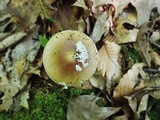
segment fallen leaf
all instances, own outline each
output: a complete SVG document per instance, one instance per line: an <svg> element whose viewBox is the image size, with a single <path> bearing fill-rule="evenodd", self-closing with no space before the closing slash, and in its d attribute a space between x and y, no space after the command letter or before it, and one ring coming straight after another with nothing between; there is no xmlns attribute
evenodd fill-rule
<svg viewBox="0 0 160 120"><path fill-rule="evenodd" d="M159 53L153 52L151 54L152 61L156 66L160 66L160 55L157 54Z"/></svg>
<svg viewBox="0 0 160 120"><path fill-rule="evenodd" d="M117 83L122 76L121 65L120 67L119 60L119 59L121 55L120 53L121 47L117 44L113 42L107 41L105 43L99 51L100 60L97 70L98 71L102 74L103 77L105 77L105 86L108 93L110 94L112 91L113 86Z"/></svg>
<svg viewBox="0 0 160 120"><path fill-rule="evenodd" d="M2 10L6 8L7 7L7 3L11 0L2 0L4 1L0 1L0 10Z"/></svg>
<svg viewBox="0 0 160 120"><path fill-rule="evenodd" d="M10 110L13 104L14 100L13 101L13 96L15 96L18 92L18 88L16 87L12 84L9 84L5 85L0 85L0 92L4 93L4 94L0 99L1 101L2 99L2 103L0 105L0 111L6 110L4 111L6 111Z"/></svg>
<svg viewBox="0 0 160 120"><path fill-rule="evenodd" d="M138 48L137 49L142 55L150 68L151 65L151 53L152 49L149 42L149 34L148 36L149 32L151 32L152 31L150 27L148 26L149 22L148 23L144 23L141 27L138 34L137 38L137 42L136 43Z"/></svg>
<svg viewBox="0 0 160 120"><path fill-rule="evenodd" d="M84 95L74 98L68 100L68 105L67 116L67 120L104 120L110 116L114 114L120 110L120 108L112 107L99 107L96 103L96 101L100 99L99 97L92 95Z"/></svg>
<svg viewBox="0 0 160 120"><path fill-rule="evenodd" d="M114 120L128 120L128 117L127 119L125 115L120 115L122 116L115 116L111 119Z"/></svg>
<svg viewBox="0 0 160 120"><path fill-rule="evenodd" d="M52 16L56 10L56 8L54 8L45 0L29 0L31 1L25 0L20 0L22 1L15 0L11 0L8 5L9 6L8 8L14 16L13 17L18 26L17 30L18 29L28 30L28 28L32 28L31 27L36 21L38 16L40 15L42 19L48 18L46 19L52 18Z"/></svg>
<svg viewBox="0 0 160 120"><path fill-rule="evenodd" d="M0 76L1 80L0 78L1 82L0 80L0 86L7 85L9 81L6 75L6 73L4 69L4 67L1 63L0 65Z"/></svg>
<svg viewBox="0 0 160 120"><path fill-rule="evenodd" d="M147 110L148 101L149 95L147 94L143 96L138 107L138 111L137 112L139 116L140 119L140 113Z"/></svg>
<svg viewBox="0 0 160 120"><path fill-rule="evenodd" d="M27 72L31 70L30 66L34 61L38 53L40 47L40 43L34 39L32 38L36 38L38 33L39 27L35 26L24 38L23 36L23 40L14 47L13 46L11 51L10 47L3 56L2 56L0 65L1 67L0 71L4 71L0 74L2 76L3 80L0 81L0 92L4 93L4 94L0 99L2 100L2 104L0 104L0 111L4 110L8 111L9 110L14 110L18 109L18 106L22 107L28 107L27 98L28 100L29 89L27 89L26 91L25 86L29 85L28 80L33 73L34 72L30 73ZM35 63L35 65L34 67L38 69L38 68Z"/></svg>
<svg viewBox="0 0 160 120"><path fill-rule="evenodd" d="M1 51L5 49L19 41L27 34L24 32L18 32L16 33L15 33L7 37L0 42L0 51Z"/></svg>
<svg viewBox="0 0 160 120"><path fill-rule="evenodd" d="M157 77L154 78L154 77L147 81L145 81L146 90L147 89L155 90L159 88L160 88L160 77L159 76Z"/></svg>
<svg viewBox="0 0 160 120"><path fill-rule="evenodd" d="M155 90L151 92L150 95L154 98L160 100L160 90Z"/></svg>
<svg viewBox="0 0 160 120"><path fill-rule="evenodd" d="M95 43L97 43L101 38L103 34L107 34L109 30L110 26L109 20L111 16L109 17L107 13L108 12L104 12L103 14L99 16L95 24L94 25L93 31L92 32L90 36Z"/></svg>
<svg viewBox="0 0 160 120"><path fill-rule="evenodd" d="M150 16L151 10L155 7L157 7L159 12L160 12L160 8L159 3L160 1L158 0L150 1L152 0L142 0L144 1L140 0L132 0L132 2L131 2L136 8L138 14L137 18L138 16L138 26L140 26L144 23L148 21Z"/></svg>
<svg viewBox="0 0 160 120"><path fill-rule="evenodd" d="M121 47L117 44L113 42L106 41L105 43L99 51L100 61L97 69L100 73L101 71L101 73L103 77L107 76L108 80L112 80L114 81L120 78L122 74L121 69L121 67L118 60L120 56L120 53Z"/></svg>
<svg viewBox="0 0 160 120"><path fill-rule="evenodd" d="M138 77L139 72L140 74L140 68L141 70L144 65L145 67L145 64L143 63L136 63L138 64L134 64L131 69L129 69L127 73L123 75L123 76L120 80L118 85L115 88L113 92L113 97L116 99L121 98L125 96L127 96L135 92L136 91L141 89L145 87L144 83L143 82L143 81L140 82L138 86L136 86L137 82L136 84Z"/></svg>
<svg viewBox="0 0 160 120"><path fill-rule="evenodd" d="M102 77L102 75L98 73L95 73L89 80L93 86L100 89L101 90L103 90L105 87L105 83L106 85L105 81L106 81L104 77Z"/></svg>
<svg viewBox="0 0 160 120"><path fill-rule="evenodd" d="M138 32L139 30L135 28L137 24L137 12L135 8L135 7L130 4L129 4L116 19L113 23L114 24L112 28L111 27L112 31L117 38L118 39L118 43L122 43L135 42L137 37Z"/></svg>
<svg viewBox="0 0 160 120"><path fill-rule="evenodd" d="M158 41L160 37L160 31L156 30L158 31L154 31L150 37L150 40L153 41Z"/></svg>
<svg viewBox="0 0 160 120"><path fill-rule="evenodd" d="M27 101L29 98L29 91L24 92L21 96L21 101L20 105L26 108L28 108L28 101Z"/></svg>
<svg viewBox="0 0 160 120"><path fill-rule="evenodd" d="M84 0L76 0L76 2L72 5L74 6L81 7L86 10L88 10L88 8L85 3Z"/></svg>
<svg viewBox="0 0 160 120"><path fill-rule="evenodd" d="M55 21L56 22L52 22L50 25L50 27L48 31L48 32L52 34L58 32L62 30L72 29L77 30L78 28L78 23L75 22L79 21L80 18L83 13L83 12L80 7L78 7L71 5L75 2L72 0L69 1L63 1L61 5L59 5L59 6L53 17Z"/></svg>
<svg viewBox="0 0 160 120"><path fill-rule="evenodd" d="M121 13L123 10L132 0L91 0L93 3L92 7L92 11L94 11L94 8L95 10L97 6L109 5L113 5L115 7L115 11L114 18L117 18L120 13L121 15Z"/></svg>
<svg viewBox="0 0 160 120"><path fill-rule="evenodd" d="M125 97L128 101L129 105L134 113L137 112L137 108L138 104L137 103L137 99L131 96L125 96Z"/></svg>

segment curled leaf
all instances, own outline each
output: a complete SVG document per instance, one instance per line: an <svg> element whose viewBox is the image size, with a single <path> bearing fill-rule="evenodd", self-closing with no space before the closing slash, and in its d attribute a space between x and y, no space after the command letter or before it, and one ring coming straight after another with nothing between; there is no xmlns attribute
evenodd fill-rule
<svg viewBox="0 0 160 120"><path fill-rule="evenodd" d="M160 55L157 54L159 53L154 52L153 51L151 55L152 57L152 61L156 66L160 66Z"/></svg>
<svg viewBox="0 0 160 120"><path fill-rule="evenodd" d="M145 87L144 83L143 82L143 81L140 82L138 86L136 86L139 73L143 66L145 66L145 64L143 63L136 63L138 64L134 64L130 70L127 70L129 71L125 74L123 76L120 80L120 81L117 87L116 86L113 93L113 97L116 98L120 98L131 94L138 90L139 90Z"/></svg>
<svg viewBox="0 0 160 120"><path fill-rule="evenodd" d="M92 32L90 37L92 38L95 43L99 41L101 38L103 34L107 34L109 30L110 24L109 25L109 20L110 18L107 19L108 15L107 16L107 12L104 12L103 14L99 16L95 24Z"/></svg>
<svg viewBox="0 0 160 120"><path fill-rule="evenodd" d="M114 80L112 81L116 80L121 77L121 67L118 60L120 56L120 52L121 48L120 46L113 42L106 41L105 43L99 51L100 60L99 65L97 70L100 72L101 72L102 76L108 76L106 77L110 80Z"/></svg>
<svg viewBox="0 0 160 120"><path fill-rule="evenodd" d="M144 23L148 21L150 16L151 10L155 7L157 7L160 11L159 0L153 0L155 1L147 0L132 0L131 3L135 6L137 11L138 11L137 18L138 16L138 25L140 26Z"/></svg>
<svg viewBox="0 0 160 120"><path fill-rule="evenodd" d="M114 114L120 110L120 108L106 107L99 107L96 103L96 101L100 99L99 97L92 95L84 95L71 99L68 100L68 105L67 116L67 120L104 120L110 116Z"/></svg>
<svg viewBox="0 0 160 120"><path fill-rule="evenodd" d="M106 83L105 85L106 89L110 95L113 85L114 87L114 84L118 82L122 75L121 67L118 60L121 55L120 53L121 47L115 43L114 42L106 41L105 43L99 51L100 60L97 70L101 73L104 78L105 76L105 83Z"/></svg>
<svg viewBox="0 0 160 120"><path fill-rule="evenodd" d="M112 32L114 33L118 40L118 43L125 43L132 42L136 41L137 35L139 30L135 28L137 24L137 12L134 6L130 4L122 11L122 12L114 22L114 26L116 26L112 28Z"/></svg>

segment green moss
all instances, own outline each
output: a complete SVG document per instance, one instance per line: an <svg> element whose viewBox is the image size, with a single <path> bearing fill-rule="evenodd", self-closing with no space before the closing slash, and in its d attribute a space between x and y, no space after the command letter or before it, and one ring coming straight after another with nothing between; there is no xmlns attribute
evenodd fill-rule
<svg viewBox="0 0 160 120"><path fill-rule="evenodd" d="M56 89L48 88L50 87L43 85L46 87L40 88L36 87L32 87L30 93L30 98L28 101L29 105L29 109L22 108L20 111L16 112L4 112L0 113L0 120L12 120L10 119L17 120L32 120L30 119L37 120L66 120L67 106L67 99L79 96L83 94L90 94L94 91L92 90L85 90L73 88L66 89L62 89L62 87L60 87Z"/></svg>
<svg viewBox="0 0 160 120"><path fill-rule="evenodd" d="M152 120L159 120L160 118L160 100L157 100L151 97L150 96L148 103L148 112L147 112L149 116L151 119Z"/></svg>

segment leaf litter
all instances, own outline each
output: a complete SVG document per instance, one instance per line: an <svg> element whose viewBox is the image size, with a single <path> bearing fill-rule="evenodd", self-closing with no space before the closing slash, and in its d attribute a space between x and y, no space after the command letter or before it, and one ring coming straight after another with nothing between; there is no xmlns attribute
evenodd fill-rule
<svg viewBox="0 0 160 120"><path fill-rule="evenodd" d="M152 96L157 99L160 99L159 91L160 85L160 51L160 13L159 0L151 1L147 0L143 1L139 0L90 0L73 0L69 1L59 0L61 1L55 0L51 1L47 0L38 0L36 1L32 0L29 2L26 0L19 1L15 0L4 0L0 5L0 50L1 54L0 71L0 88L1 98L0 111L8 111L12 110L17 111L24 107L28 109L29 92L32 82L30 82L30 77L35 74L42 78L48 79L42 67L41 50L40 43L38 40L38 36L43 36L50 39L51 35L62 30L72 29L82 31L92 38L99 51L100 61L96 72L89 80L93 87L87 87L99 89L108 104L103 107L98 106L95 102L102 98L97 95L81 95L75 98L68 99L67 119L72 120L76 119L83 120L101 120L110 119L115 120L126 119L139 119L142 111L147 111L148 96ZM141 58L134 59L129 55L130 49L131 49L137 52ZM46 42L42 38L41 43L45 46ZM146 118L149 117L146 112Z"/></svg>
<svg viewBox="0 0 160 120"><path fill-rule="evenodd" d="M67 117L68 120L76 120L74 119L81 120L101 120L106 118L110 116L118 111L119 111L120 108L110 107L99 107L96 103L97 100L101 98L100 97L93 95L81 95L81 96L74 98L68 100L68 104Z"/></svg>

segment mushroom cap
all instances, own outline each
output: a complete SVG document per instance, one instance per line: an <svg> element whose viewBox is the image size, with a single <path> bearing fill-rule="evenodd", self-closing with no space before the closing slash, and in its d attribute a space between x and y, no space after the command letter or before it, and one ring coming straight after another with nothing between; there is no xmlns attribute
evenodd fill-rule
<svg viewBox="0 0 160 120"><path fill-rule="evenodd" d="M95 72L98 65L99 58L98 51L92 39L85 34L81 32L73 30L66 30L53 35L46 45L44 49L43 56L43 64L47 74L54 82L59 84L68 86L81 87L81 84L89 79Z"/></svg>

